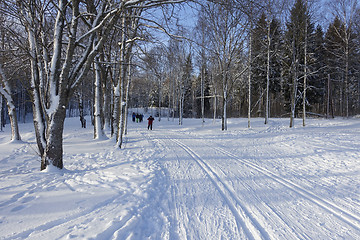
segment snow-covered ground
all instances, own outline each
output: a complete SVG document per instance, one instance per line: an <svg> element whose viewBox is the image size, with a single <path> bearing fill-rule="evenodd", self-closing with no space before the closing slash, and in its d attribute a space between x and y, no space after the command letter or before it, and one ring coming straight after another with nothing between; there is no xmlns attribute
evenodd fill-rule
<svg viewBox="0 0 360 240"><path fill-rule="evenodd" d="M228 131L220 131L220 121L214 124L208 119L203 127L200 120L185 119L183 126L163 118L161 122L154 121L154 131L148 131L145 123L129 123L129 130L124 149L115 149L113 140L92 140L92 128L81 129L79 119L66 119L64 138L64 170L60 171L52 168L45 172L39 172L40 164L36 151L32 124L20 124L23 142L10 142L9 125L0 135L0 239L180 239L360 239L360 119L308 119L305 128L298 119L295 128L289 129L289 119L272 119L268 125L263 125L263 119L252 119L252 129L247 129L247 119L229 119Z"/></svg>

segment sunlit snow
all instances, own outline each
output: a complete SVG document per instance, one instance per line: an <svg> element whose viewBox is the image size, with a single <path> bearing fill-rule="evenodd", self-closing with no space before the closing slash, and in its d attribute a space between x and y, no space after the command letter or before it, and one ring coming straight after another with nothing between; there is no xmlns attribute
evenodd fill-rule
<svg viewBox="0 0 360 240"><path fill-rule="evenodd" d="M35 138L32 123L20 124L22 142L10 142L10 128L7 124L4 132L0 132L0 239L199 239L360 239L360 119L308 119L306 128L301 126L301 121L297 120L294 128L289 128L289 119L271 119L268 125L263 125L264 119L252 119L252 129L247 129L247 119L228 119L228 131L221 131L221 121L214 123L208 118L203 127L200 119L184 119L183 126L178 126L178 120L156 119L152 131L147 130L146 122L138 123L128 122L128 132L123 149L115 149L113 139L93 140L93 128L82 129L78 118L66 119L64 138L64 170L50 168L40 173L40 160L36 152Z"/></svg>

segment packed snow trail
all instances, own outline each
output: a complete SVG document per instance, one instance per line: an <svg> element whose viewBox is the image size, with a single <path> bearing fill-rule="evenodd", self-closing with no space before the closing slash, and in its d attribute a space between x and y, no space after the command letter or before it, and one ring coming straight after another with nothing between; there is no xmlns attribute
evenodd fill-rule
<svg viewBox="0 0 360 240"><path fill-rule="evenodd" d="M169 199L175 202L169 205L176 206L175 218L179 239L329 239L358 239L360 235L360 216L357 211L352 212L352 209L341 206L346 203L353 206L354 202L344 201L340 204L327 199L316 193L297 179L293 180L272 171L260 166L261 162L256 160L262 157L264 153L272 154L277 157L285 156L290 153L293 149L285 149L281 141L272 143L266 142L262 139L254 137L247 139L240 135L236 139L232 139L231 147L235 146L238 140L239 148L231 152L224 150L224 141L228 140L229 136L225 134L224 139L213 139L209 136L188 132L167 129L164 131L160 130L145 134L150 141L157 142L158 147L168 157L162 159L162 165L171 178L170 187L174 193L169 194ZM247 151L251 146L257 146L254 150L255 155L249 158ZM290 143L294 135L290 134L285 140ZM308 142L307 151L312 150L312 142ZM352 192L353 196L358 197L359 192ZM300 136L293 139L304 137Z"/></svg>
<svg viewBox="0 0 360 240"><path fill-rule="evenodd" d="M288 120L275 119L264 125L262 119L253 119L252 128L247 130L247 119L229 119L229 131L221 132L219 123L213 125L210 120L202 128L200 119L185 119L182 127L171 120L154 121L154 131L147 130L146 123L129 123L129 129L123 149L117 149L112 139L92 140L92 130L79 128L78 119L67 119L65 123L64 146L65 169L61 171L50 169L46 172L39 172L39 163L34 148L34 135L31 124L21 125L23 142L7 143L10 132L0 133L0 232L0 239L161 239L177 240L190 239L347 239L360 239L360 123L359 119L310 120L307 127L288 128Z"/></svg>

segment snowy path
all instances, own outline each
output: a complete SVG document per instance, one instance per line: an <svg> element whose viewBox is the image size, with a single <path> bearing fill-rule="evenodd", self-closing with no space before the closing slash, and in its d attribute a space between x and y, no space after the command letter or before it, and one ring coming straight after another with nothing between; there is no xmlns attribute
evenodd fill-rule
<svg viewBox="0 0 360 240"><path fill-rule="evenodd" d="M309 126L288 129L287 120L279 119L272 121L265 127L261 119L253 120L253 129L246 129L246 119L235 119L229 121L229 131L223 132L209 122L202 128L199 120L186 120L181 127L170 121L155 122L153 131L148 131L145 124L129 123L129 130L124 149L114 149L112 140L91 140L91 129L79 129L77 121L67 123L64 145L65 171L38 172L39 163L33 148L33 134L31 129L22 125L24 143L6 143L7 133L0 133L0 194L0 239L169 239L173 240L198 239L360 239L360 120L309 120Z"/></svg>
<svg viewBox="0 0 360 240"><path fill-rule="evenodd" d="M338 203L331 199L326 198L312 189L318 182L312 182L308 180L304 183L301 178L293 179L297 175L282 176L275 171L269 170L261 166L257 159L273 155L275 160L292 153L285 145L291 143L292 136L286 137L285 142L266 142L261 138L249 138L245 139L241 136L232 140L231 147L240 146L229 151L224 143L229 140L229 136L224 136L224 139L215 139L209 140L207 136L191 133L172 131L167 129L167 131L156 131L146 135L151 140L158 143L158 147L162 149L167 158L162 161L162 165L171 178L169 198L176 210L174 216L175 224L179 239L326 239L357 239L360 235L360 216L358 212L358 205L353 208L359 201L359 192L350 192L355 201L342 200ZM311 151L313 142L308 142L304 152ZM300 160L304 157L300 154L297 158ZM296 136L296 141L304 136ZM330 191L326 187L323 191Z"/></svg>

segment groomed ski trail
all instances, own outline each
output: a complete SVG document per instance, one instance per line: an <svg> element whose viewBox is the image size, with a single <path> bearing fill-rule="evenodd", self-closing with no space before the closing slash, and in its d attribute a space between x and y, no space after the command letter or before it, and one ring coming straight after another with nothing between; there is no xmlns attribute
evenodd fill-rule
<svg viewBox="0 0 360 240"><path fill-rule="evenodd" d="M346 235L346 239L356 239L360 232L360 218L358 214L354 213L335 203L325 199L300 184L281 176L258 165L255 159L242 158L238 153L234 153L224 149L221 139L208 141L206 136L166 129L142 133L165 156L160 162L170 181L169 205L176 207L173 211L173 235L177 235L179 239L310 239L327 237L332 240ZM222 218L214 219L211 212L216 210L206 209L201 212L207 212L208 216L203 215L200 220L196 213L196 202L212 196L220 207L217 211L225 211ZM281 189L278 195L267 196L257 189L269 191ZM258 140L259 152L269 151ZM196 195L203 190L207 188L209 196ZM207 229L212 220L212 231L206 232L200 230ZM274 196L280 201L281 205L271 202ZM318 222L319 214L326 219ZM188 180L180 184L179 178ZM306 225L306 220L314 223ZM257 182L253 179L263 179ZM328 219L330 224L326 227ZM231 224L218 224L222 222ZM225 163L231 163L230 167ZM246 181L250 178L254 178L250 181ZM242 193L247 193L245 197ZM316 213L311 212L316 209ZM232 169L235 164L236 168Z"/></svg>

